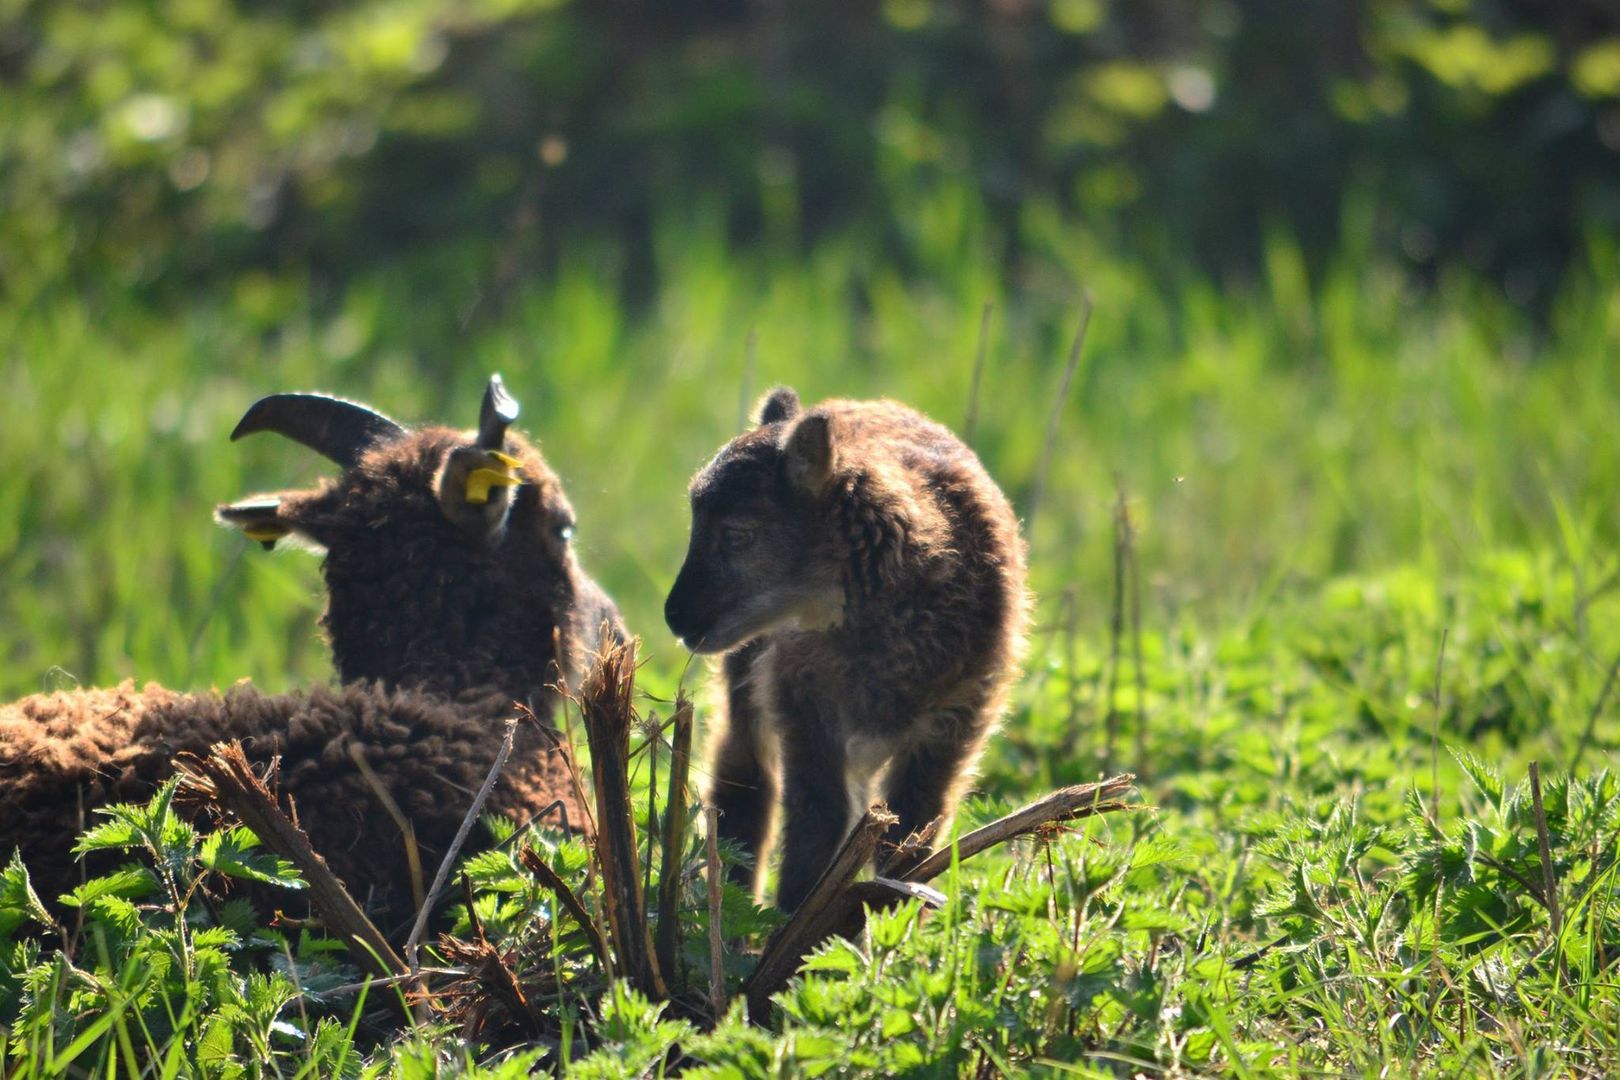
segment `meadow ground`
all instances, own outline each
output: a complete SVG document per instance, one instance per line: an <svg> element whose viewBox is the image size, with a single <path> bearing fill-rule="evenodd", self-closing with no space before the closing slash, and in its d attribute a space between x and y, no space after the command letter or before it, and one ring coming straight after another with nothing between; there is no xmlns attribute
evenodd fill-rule
<svg viewBox="0 0 1620 1080"><path fill-rule="evenodd" d="M662 288L641 307L623 304L609 261L583 251L550 282L493 296L471 269L452 264L372 276L329 296L300 281L246 275L179 312L150 310L118 289L18 281L1 309L0 688L7 696L131 677L193 688L248 679L275 690L330 678L316 630L317 562L294 552L266 555L208 520L216 502L310 480L322 465L296 446L225 438L246 405L264 392L318 388L365 400L401 419L471 424L482 380L500 370L577 507L581 556L645 639L642 687L659 700L703 680L663 629L659 609L685 543L684 483L769 383L792 382L805 397L894 395L962 429L984 307L990 305L973 443L1031 523L1038 622L1025 681L963 823L1117 767L1139 772L1143 808L978 857L941 880L948 904L925 918L909 905L819 953L763 1031L733 1013L711 1032L580 971L559 980L564 1052L581 1075L639 1075L678 1063L720 1075L1194 1072L1611 1075L1620 1069L1620 910L1617 905L1620 582L1615 495L1620 489L1620 284L1614 250L1598 240L1548 312L1533 317L1465 275L1414 284L1359 247L1353 207L1340 258L1313 276L1286 237L1273 236L1260 282L1226 288L1192 275L1168 290L1039 212L1027 217L1028 272L1009 282L997 275L971 204L944 191L915 206L917 263L904 278L833 237L802 257L733 253L701 219L664 230ZM311 997L353 975L314 938L271 934L244 915L189 936L113 891L85 901L89 934L71 961L14 934L28 907L13 871L0 895L0 1017L16 1074L430 1074L479 1067L519 1074L559 1048L472 1041L441 1025L383 1038L352 997ZM521 944L546 908L521 864L503 856L474 865L485 929ZM1042 452L1084 286L1095 310L1043 481ZM706 916L694 889L685 935L694 973L706 971ZM743 936L770 921L728 893L726 931ZM578 845L533 839L564 874L584 875ZM1116 569L1121 490L1133 532L1122 582Z"/></svg>

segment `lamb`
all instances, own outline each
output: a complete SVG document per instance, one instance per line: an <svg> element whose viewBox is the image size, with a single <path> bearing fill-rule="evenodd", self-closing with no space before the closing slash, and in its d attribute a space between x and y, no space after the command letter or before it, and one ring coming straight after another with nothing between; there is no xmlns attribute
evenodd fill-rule
<svg viewBox="0 0 1620 1080"><path fill-rule="evenodd" d="M614 605L580 568L570 543L575 518L558 480L531 443L507 430L518 410L497 376L489 382L476 435L430 426L411 431L361 405L319 395L279 394L252 405L231 437L274 431L315 449L342 467L340 475L308 490L259 496L218 508L217 519L269 547L286 538L323 548L327 605L323 619L342 686L266 696L243 682L223 693L179 694L154 685L41 694L0 708L0 853L19 846L42 895L53 897L76 884L81 874L70 853L74 835L95 806L147 798L181 752L203 753L217 740L240 738L260 764L280 755L280 778L315 846L357 897L401 922L414 911L401 831L377 790L380 785L409 822L429 876L496 756L515 703L523 703L542 723L520 724L510 760L488 806L522 822L550 809L576 828L585 821L572 786L570 762L550 725L561 681L577 681L589 653L624 634Z"/></svg>
<svg viewBox="0 0 1620 1080"><path fill-rule="evenodd" d="M728 442L691 482L692 528L687 556L665 604L666 623L691 651L721 655L724 725L711 740L709 801L720 810L720 833L754 856L754 866L733 868L739 884L757 889L779 784L786 813L777 904L792 911L814 884L876 788L898 818L887 839L895 845L930 825L943 830L1002 711L1021 658L1029 612L1025 548L1013 510L971 450L945 429L896 401L830 400L806 412L793 389L777 388L761 402L757 426Z"/></svg>

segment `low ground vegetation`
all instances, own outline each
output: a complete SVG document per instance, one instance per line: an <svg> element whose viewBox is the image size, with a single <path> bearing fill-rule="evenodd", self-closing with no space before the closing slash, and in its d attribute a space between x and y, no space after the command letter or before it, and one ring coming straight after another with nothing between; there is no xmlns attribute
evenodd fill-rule
<svg viewBox="0 0 1620 1080"><path fill-rule="evenodd" d="M1038 603L1029 669L957 828L967 830L1058 786L1133 770L1142 804L977 855L934 880L943 904L909 901L819 949L758 1027L748 1022L741 984L779 918L728 887L720 907L726 1006L713 1008L704 849L695 812L669 869L680 907L668 1001L603 976L580 924L553 902L558 878L595 914L602 902L584 842L500 825L452 884L451 936L424 947L449 1011L420 1010L402 985L374 984L320 928L252 917L224 885L235 876L293 888L287 868L233 826L182 826L167 797L89 820L80 846L123 850L129 868L84 884L53 923L12 863L0 888L0 1002L7 1070L22 1075L518 1075L565 1060L582 1076L637 1076L688 1068L717 1076L1056 1073L1612 1074L1620 1069L1617 908L1620 584L1614 494L1620 487L1614 251L1600 237L1541 322L1468 277L1445 275L1421 290L1359 246L1351 208L1342 258L1312 277L1284 238L1272 236L1261 282L1223 289L1194 275L1167 291L1038 212L1024 222L1032 272L1013 287L996 285L973 204L944 191L914 201L916 262L902 279L833 240L797 261L731 252L702 222L666 225L667 288L634 318L593 254L461 325L409 272L376 276L317 300L296 280L243 276L171 318L109 289L48 290L0 307L8 399L0 429L1 688L10 698L71 681L107 685L131 675L189 688L249 677L273 690L331 678L313 623L317 565L295 553L261 560L207 523L219 499L284 479L297 455L266 446L222 453L223 434L265 384L324 387L412 417L474 394L489 370L503 371L579 510L581 555L646 639L629 760L643 896L664 880L660 827L671 754L653 732L701 677L655 628L684 537L683 482L768 383L792 380L806 396L892 394L962 427L982 310L993 303L973 443L1027 520ZM457 979L494 954L551 1026L516 1024L503 1009L449 1010ZM1081 280L1097 312L1041 484L1045 421L1077 320Z"/></svg>

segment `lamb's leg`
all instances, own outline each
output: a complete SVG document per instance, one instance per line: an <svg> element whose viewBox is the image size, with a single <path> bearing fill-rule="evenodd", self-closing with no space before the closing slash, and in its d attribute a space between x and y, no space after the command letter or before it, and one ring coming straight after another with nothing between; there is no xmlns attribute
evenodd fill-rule
<svg viewBox="0 0 1620 1080"><path fill-rule="evenodd" d="M896 845L937 819L942 819L936 844L946 837L950 818L977 762L988 725L979 723L978 710L962 710L947 722L932 725L935 730L948 734L915 745L894 761L884 784L884 801L899 820L888 830L885 840Z"/></svg>
<svg viewBox="0 0 1620 1080"><path fill-rule="evenodd" d="M726 691L726 725L711 744L709 752L709 784L708 803L719 810L719 837L736 843L753 857L753 866L734 864L728 873L733 882L756 894L760 870L764 866L776 793L775 780L764 761L761 721L752 686L752 666L761 650L755 642L724 657L723 674Z"/></svg>
<svg viewBox="0 0 1620 1080"><path fill-rule="evenodd" d="M789 913L798 907L825 870L853 824L850 796L846 781L846 758L843 740L837 735L838 727L812 707L808 709L801 707L784 713L780 722L782 743L785 822L783 829L783 851L778 890L778 906Z"/></svg>

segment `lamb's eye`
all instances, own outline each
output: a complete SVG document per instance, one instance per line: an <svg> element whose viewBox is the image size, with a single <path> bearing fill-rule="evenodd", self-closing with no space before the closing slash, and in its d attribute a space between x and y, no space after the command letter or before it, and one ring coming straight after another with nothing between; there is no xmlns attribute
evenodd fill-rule
<svg viewBox="0 0 1620 1080"><path fill-rule="evenodd" d="M749 547L756 541L757 531L754 527L736 525L727 525L722 528L720 536L721 550L731 553L739 552Z"/></svg>
<svg viewBox="0 0 1620 1080"><path fill-rule="evenodd" d="M571 522L560 525L556 528L556 534L559 539L565 542L571 541L575 530L574 524Z"/></svg>

